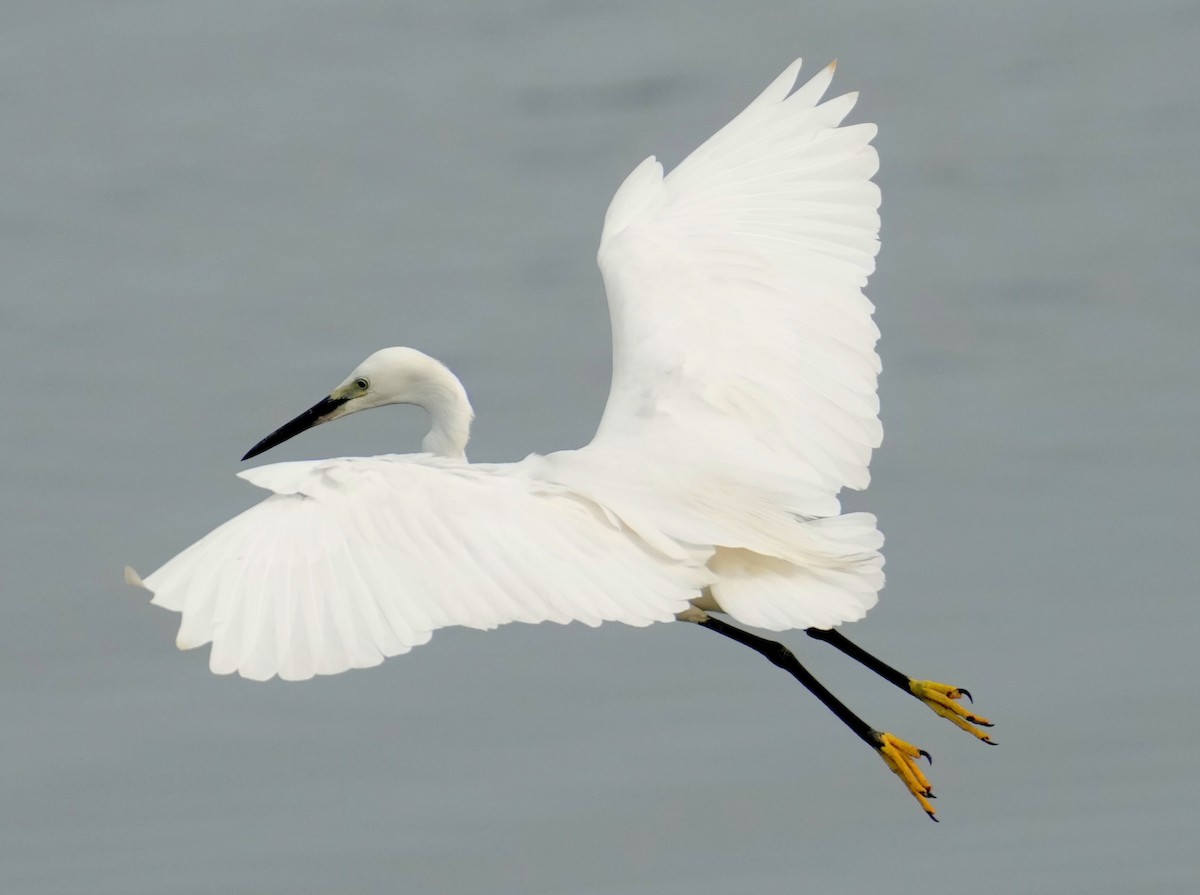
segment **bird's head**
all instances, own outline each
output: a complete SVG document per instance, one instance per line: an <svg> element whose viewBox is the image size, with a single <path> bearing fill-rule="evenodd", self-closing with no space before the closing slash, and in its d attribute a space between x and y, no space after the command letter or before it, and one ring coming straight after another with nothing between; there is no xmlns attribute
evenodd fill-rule
<svg viewBox="0 0 1200 895"><path fill-rule="evenodd" d="M275 431L251 448L242 459L250 459L310 428L364 410L394 404L412 404L426 409L437 421L444 416L463 417L465 408L465 424L468 429L472 415L463 386L443 364L418 350L405 347L392 347L379 350L368 357L322 400Z"/></svg>

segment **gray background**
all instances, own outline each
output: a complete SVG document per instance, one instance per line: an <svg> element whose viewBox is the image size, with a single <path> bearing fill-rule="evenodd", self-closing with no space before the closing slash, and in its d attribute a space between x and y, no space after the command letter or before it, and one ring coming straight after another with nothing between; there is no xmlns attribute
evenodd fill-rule
<svg viewBox="0 0 1200 895"><path fill-rule="evenodd" d="M50 2L6 2L0 9L0 266L1 706L0 889L7 893L836 893L1195 892L1200 886L1196 698L1197 572L1197 81L1200 9L1194 2L942 4L743 2L732 3ZM691 627L525 627L440 633L431 644L377 669L292 686L211 677L203 654L174 651L175 618L119 582L126 561L147 571L259 495L231 476L247 446L321 396L372 349L410 343L446 360L467 383L479 415L471 456L498 461L585 443L601 411L609 373L607 317L593 256L603 210L617 183L648 153L674 165L800 53L815 68L839 57L838 87L864 94L853 119L879 122L885 244L870 292L880 311L885 437L871 491L847 504L876 511L888 536L889 587L856 639L912 673L971 686L1001 745L985 748L821 645L790 635L813 669L869 720L931 749L943 824L931 825L878 761L797 685L751 653ZM424 420L402 409L360 416L288 443L273 459L416 449Z"/></svg>

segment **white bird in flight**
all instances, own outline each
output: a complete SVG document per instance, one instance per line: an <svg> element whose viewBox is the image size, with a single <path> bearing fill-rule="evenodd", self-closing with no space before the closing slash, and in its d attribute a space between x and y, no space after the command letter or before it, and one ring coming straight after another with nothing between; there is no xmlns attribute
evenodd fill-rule
<svg viewBox="0 0 1200 895"><path fill-rule="evenodd" d="M841 125L857 94L821 101L835 70L832 64L795 91L798 59L741 113L665 176L654 156L639 164L617 190L605 217L598 255L612 317L613 369L610 394L596 434L587 446L506 464L471 464L465 455L473 411L462 383L440 362L412 348L390 347L372 354L324 399L249 450L247 460L310 428L368 408L407 403L427 410L432 424L419 453L278 463L239 473L272 495L207 535L143 580L127 568L126 579L153 592L153 603L183 614L176 644L184 650L210 643L213 673L296 680L372 666L428 641L434 630L455 624L485 630L509 622L691 622L749 646L797 678L881 756L935 820L930 783L915 763L924 751L866 724L817 682L786 647L733 626L713 614L772 631L800 628L851 656L987 743L986 722L957 703L966 690L903 675L848 641L835 626L863 618L884 582L881 536L870 513L840 514L838 491L867 487L870 453L881 443L873 307L861 290L874 267L879 225L874 124Z"/></svg>

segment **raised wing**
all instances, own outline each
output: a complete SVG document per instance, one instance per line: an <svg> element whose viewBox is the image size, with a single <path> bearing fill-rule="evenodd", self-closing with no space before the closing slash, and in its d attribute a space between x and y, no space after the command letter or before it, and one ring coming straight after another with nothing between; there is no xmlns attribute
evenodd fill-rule
<svg viewBox="0 0 1200 895"><path fill-rule="evenodd" d="M838 512L835 495L842 487L865 488L871 452L881 441L876 382L879 369L873 307L862 292L877 253L879 190L870 180L877 169L873 124L838 127L857 99L853 93L817 105L832 78L832 65L790 95L800 66L798 59L746 109L663 179L661 165L651 156L619 188L607 213L598 256L612 316L614 364L610 396L592 448L624 451L671 466L708 463L736 477L740 466L750 478L768 470L795 480L790 510L815 516Z"/></svg>
<svg viewBox="0 0 1200 895"><path fill-rule="evenodd" d="M241 477L276 493L190 546L143 581L128 575L154 593L153 603L183 613L177 644L184 650L212 642L210 669L263 681L275 675L292 681L372 665L429 640L433 630L454 624L486 630L507 622L581 621L593 626L609 620L635 625L671 620L712 576L702 567L706 556L673 559L646 546L595 504L526 475L522 465L482 467L423 454L276 464L243 472Z"/></svg>

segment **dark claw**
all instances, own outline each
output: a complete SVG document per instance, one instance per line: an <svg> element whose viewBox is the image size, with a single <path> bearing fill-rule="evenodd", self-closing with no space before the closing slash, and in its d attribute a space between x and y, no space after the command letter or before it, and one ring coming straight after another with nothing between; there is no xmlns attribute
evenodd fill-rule
<svg viewBox="0 0 1200 895"><path fill-rule="evenodd" d="M940 823L939 819L932 813L927 813L927 815L932 821Z"/></svg>
<svg viewBox="0 0 1200 895"><path fill-rule="evenodd" d="M990 728L994 726L994 723L986 721L976 718L973 716L968 716L967 719L970 722L981 726Z"/></svg>
<svg viewBox="0 0 1200 895"><path fill-rule="evenodd" d="M972 695L969 690L961 687L956 687L963 695L965 695L969 702L973 704L973 699Z"/></svg>
<svg viewBox="0 0 1200 895"><path fill-rule="evenodd" d="M936 799L937 797L931 790L924 792L924 796L929 799Z"/></svg>
<svg viewBox="0 0 1200 895"><path fill-rule="evenodd" d="M989 738L983 738L985 739L981 740L989 745L997 745L999 744L995 741L994 741Z"/></svg>
<svg viewBox="0 0 1200 895"><path fill-rule="evenodd" d="M920 749L918 754L926 759L930 766L932 765L932 759L930 755L926 750Z"/></svg>

